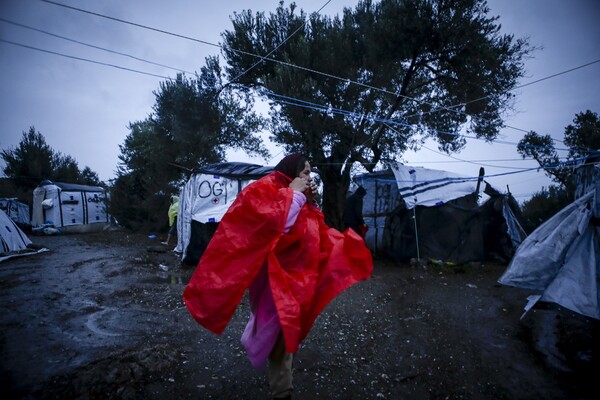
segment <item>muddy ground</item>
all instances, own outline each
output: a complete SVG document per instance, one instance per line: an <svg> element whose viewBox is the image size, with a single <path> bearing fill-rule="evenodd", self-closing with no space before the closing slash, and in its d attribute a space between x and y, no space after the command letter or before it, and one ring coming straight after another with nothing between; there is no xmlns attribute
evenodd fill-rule
<svg viewBox="0 0 600 400"><path fill-rule="evenodd" d="M160 238L151 239L144 235L118 231L91 234L31 237L35 244L46 246L51 252L9 260L0 264L0 397L11 399L268 399L268 386L264 372L252 368L239 341L249 313L246 298L223 335L219 337L203 329L193 321L182 303L181 294L194 269L180 264L178 256L160 245ZM413 267L376 259L373 277L345 291L324 310L296 357L294 377L296 399L592 399L597 393L594 370L598 371L598 322L550 305L532 311L519 320L530 291L498 285L497 280L506 267L501 265L475 265L464 267Z"/></svg>

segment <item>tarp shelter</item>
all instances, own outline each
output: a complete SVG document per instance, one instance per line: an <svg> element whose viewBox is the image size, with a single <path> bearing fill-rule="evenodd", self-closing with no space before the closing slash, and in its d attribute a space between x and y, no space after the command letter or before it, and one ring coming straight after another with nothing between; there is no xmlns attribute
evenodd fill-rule
<svg viewBox="0 0 600 400"><path fill-rule="evenodd" d="M512 196L500 193L481 179L461 176L450 172L396 164L387 170L359 175L353 179L356 184L365 188L367 193L363 200L363 216L369 228L365 240L368 247L375 253L383 253L397 260L405 262L413 258L434 259L462 264L467 262L492 260L508 262L519 244L526 235L517 219L518 205ZM480 192L485 192L489 197L483 204L479 204Z"/></svg>
<svg viewBox="0 0 600 400"><path fill-rule="evenodd" d="M67 233L76 233L100 231L110 224L105 202L107 196L106 191L103 187L45 181L33 191L33 200L32 227L38 227L50 225Z"/></svg>
<svg viewBox="0 0 600 400"><path fill-rule="evenodd" d="M181 191L180 196L177 224L178 240L176 251L182 252L182 262L189 264L196 264L200 258L222 217L234 200L239 192L253 181L273 171L273 167L237 162L225 162L210 165L200 168L193 173Z"/></svg>
<svg viewBox="0 0 600 400"><path fill-rule="evenodd" d="M48 250L44 248L29 248L32 244L31 240L26 235L18 226L15 221L8 217L8 216L4 211L0 210L0 262L4 261L10 258L32 254L34 254Z"/></svg>
<svg viewBox="0 0 600 400"><path fill-rule="evenodd" d="M600 274L600 167L596 164L588 164L577 168L575 175L577 181L576 200L549 219L528 236L518 249L507 269L499 279L501 284L539 291L537 295L530 296L529 301L525 308L527 313L538 301L558 304L570 310L595 319L600 319L600 292L598 287Z"/></svg>
<svg viewBox="0 0 600 400"><path fill-rule="evenodd" d="M0 210L4 211L10 218L18 224L25 226L31 225L30 209L29 205L21 202L16 198L0 198Z"/></svg>

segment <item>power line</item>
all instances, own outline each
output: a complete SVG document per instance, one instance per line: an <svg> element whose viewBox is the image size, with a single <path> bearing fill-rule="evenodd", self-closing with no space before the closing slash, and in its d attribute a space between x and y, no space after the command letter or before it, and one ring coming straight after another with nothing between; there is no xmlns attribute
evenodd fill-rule
<svg viewBox="0 0 600 400"><path fill-rule="evenodd" d="M286 100L280 100L281 103L299 107L314 109L319 112L329 112L342 115L353 118L367 118L379 123L384 123L388 128L392 129L389 124L402 126L414 129L415 125L408 124L397 121L371 117L367 115L327 106L319 105L315 103L270 92L270 96L282 98ZM163 79L172 80L172 78L161 75L155 74L107 63L97 61L89 59L43 49L36 47L1 39L0 41L14 45L64 57L73 59L111 67L141 74L158 77ZM438 133L479 140L486 140L475 136L471 136L431 129L433 131ZM495 143L511 145L518 145L518 143L496 140ZM527 145L526 147L535 148L544 148L544 146ZM468 162L470 161L460 159L447 155L449 158L454 158L460 161ZM364 146L372 138L368 138L366 142L362 144ZM569 149L560 149L554 149L568 151ZM240 85L248 89L250 88Z"/></svg>
<svg viewBox="0 0 600 400"><path fill-rule="evenodd" d="M247 52L235 49L232 49L232 51L242 54L260 58L262 60L266 60L302 70L306 72L317 74L326 77L354 84L362 87L368 89L379 91L383 93L404 98L408 100L416 102L420 104L426 104L436 108L447 109L443 107L439 107L435 104L420 100L381 88L323 72L270 58ZM161 33L193 41L223 49L220 45L179 34L137 23L109 16L49 0L40 0L40 1L62 7L123 23ZM449 108L446 110L463 115L464 113Z"/></svg>
<svg viewBox="0 0 600 400"><path fill-rule="evenodd" d="M516 162L531 161L531 159L523 158L508 158L506 159L485 159L467 160L463 160L457 159L453 161L451 160L444 161L440 160L434 161L419 161L419 164L449 164L453 163L474 162ZM440 152L441 155L447 156L447 154ZM563 159L567 159L564 156Z"/></svg>
<svg viewBox="0 0 600 400"><path fill-rule="evenodd" d="M484 162L480 162L461 159L448 154L445 154L441 152L432 149L428 147L423 145L422 147L432 152L451 158L460 162L467 163L475 165L504 169L523 170L528 170L529 168L520 167L516 167L502 166L488 164Z"/></svg>
<svg viewBox="0 0 600 400"><path fill-rule="evenodd" d="M2 39L0 41L6 43L51 54L73 59L111 67L141 74L148 75L170 80L171 78L155 74L145 72L115 65L96 61L80 57L72 56L57 52L47 50ZM558 168L560 167L577 163L586 159L585 156L577 159L569 160L562 162L545 166L541 166L529 168L517 168L520 170L510 172L487 175L483 176L486 178L490 178L503 176L543 169L545 170ZM456 179L473 180L479 179L478 175L477 177L472 177L458 178ZM460 161L468 162L470 161L456 159ZM428 148L428 150L435 151ZM452 158L456 157L448 156ZM405 124L407 126L411 125Z"/></svg>
<svg viewBox="0 0 600 400"><path fill-rule="evenodd" d="M90 11L72 6L64 4L49 0L40 0L40 1L62 7L104 18L145 29L176 37L220 48L221 46L217 44L187 36L152 27L117 18Z"/></svg>
<svg viewBox="0 0 600 400"><path fill-rule="evenodd" d="M172 78L161 75L150 73L129 68L120 66L113 64L92 60L85 58L74 56L69 55L62 53L52 51L11 41L0 38L0 42L8 43L13 45L38 51L76 60L83 61L100 65L107 66L140 74L157 77L169 80L172 80Z"/></svg>
<svg viewBox="0 0 600 400"><path fill-rule="evenodd" d="M187 73L193 75L194 72L187 71L177 68L147 60L133 55L116 51L99 46L90 44L77 40L63 36L40 29L20 23L13 21L0 17L0 21L17 26L42 33L51 36L82 45L115 54L127 57L150 64L181 72Z"/></svg>
<svg viewBox="0 0 600 400"><path fill-rule="evenodd" d="M404 98L411 101L432 106L434 109L450 111L459 114L470 116L470 115L453 109L452 107L461 106L439 107L438 105L417 99L381 88L323 72L266 57L281 46L277 48L265 56L255 54L235 49L230 49L238 53L260 58L260 62L266 60L308 72L360 86L364 88L379 91L383 93ZM131 25L141 28L173 36L216 47L223 49L221 45L160 29L90 11L50 0L39 0L43 2L104 18ZM600 62L600 59L595 61L558 73L548 77L541 78L536 81L520 86L521 87L527 86L569 72ZM527 133L530 132L523 129L505 125L506 127ZM245 73L259 63L256 63L248 70ZM328 1L319 11L326 6L329 2ZM485 119L475 116L475 118ZM478 99L469 102L480 100ZM511 90L517 89L518 87Z"/></svg>
<svg viewBox="0 0 600 400"><path fill-rule="evenodd" d="M185 36L176 34L162 30L127 21L112 17L69 6L48 0L40 0L48 3L57 5L98 16L110 19L140 27L157 31L162 33L171 34L180 37L205 43L209 43ZM332 109L329 107L321 106L317 106L313 104L313 108L318 111L326 111ZM450 132L446 132L436 131L445 134L454 135L469 138L469 136L457 134ZM517 143L497 140L496 143L514 145ZM410 127L414 127L412 125L404 124L394 121L388 121L389 123L402 125ZM347 116L355 116L358 114L346 112L342 110L342 113ZM105 64L118 68L125 69L125 68L116 66L111 64ZM297 68L299 67L288 63L284 63ZM378 122L382 122L382 119L373 119ZM331 75L333 77L337 79L344 79L342 78ZM262 61L269 55L260 58ZM376 90L384 90L373 87L372 88ZM470 136L472 138L482 140L479 138ZM142 73L144 72L133 70L135 72ZM289 103L292 105L298 106L298 104ZM98 62L87 60L86 61L98 63ZM554 149L557 150L568 150L566 149ZM316 73L322 73L318 71L313 71ZM418 100L410 98L411 100L418 101ZM270 61L279 62L276 60L272 60ZM538 146L529 146L532 147L540 147ZM294 100L303 102L297 99ZM343 80L347 81L349 80L345 79ZM297 29L294 33L298 31ZM251 54L255 56L257 55Z"/></svg>
<svg viewBox="0 0 600 400"><path fill-rule="evenodd" d="M287 37L279 44L267 54L261 57L261 59L240 74L231 80L233 82L237 81L240 77L244 75L261 63L282 46L292 37L303 28L304 28L309 21L310 20L306 19L303 24L296 29L292 34ZM328 0L321 8L314 13L319 14L321 10L327 6L332 0Z"/></svg>
<svg viewBox="0 0 600 400"><path fill-rule="evenodd" d="M320 105L312 102L278 94L270 90L269 95L278 98L278 103L304 108L312 109L316 111L342 115L350 118L361 119L365 118L374 122L401 126L411 128L417 127L415 125L409 124L394 120L389 120L351 111L344 110L339 108L324 105ZM486 139L475 136L465 135L459 133L443 131L430 128L431 131L442 134L478 140L484 140ZM519 143L501 140L494 140L494 143L513 145L518 145ZM526 145L523 147L532 148L545 148L544 146ZM569 149L563 148L555 148L556 151L569 151ZM241 84L240 86L247 89L252 89ZM362 145L365 145L370 140L370 138Z"/></svg>

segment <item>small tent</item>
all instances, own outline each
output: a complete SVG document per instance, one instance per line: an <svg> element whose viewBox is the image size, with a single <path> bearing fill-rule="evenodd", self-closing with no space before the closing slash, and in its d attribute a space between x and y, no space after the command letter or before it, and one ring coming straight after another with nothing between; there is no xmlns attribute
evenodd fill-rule
<svg viewBox="0 0 600 400"><path fill-rule="evenodd" d="M558 304L570 310L595 319L600 319L600 201L600 165L589 163L577 168L575 175L577 185L575 201L560 211L532 232L520 246L506 270L497 282L502 284L539 291L539 294L531 296L525 308L527 313L538 301Z"/></svg>
<svg viewBox="0 0 600 400"><path fill-rule="evenodd" d="M211 238L220 220L241 190L253 181L273 171L273 167L237 162L225 162L210 165L200 168L193 173L180 192L179 208L177 223L178 241L176 250L182 253L183 262L187 264L196 264Z"/></svg>
<svg viewBox="0 0 600 400"><path fill-rule="evenodd" d="M37 248L33 246L31 240L26 235L18 226L15 221L8 217L8 216L4 211L0 210L0 262L4 261L11 258L16 257L34 254L46 251L48 250L44 248Z"/></svg>
<svg viewBox="0 0 600 400"><path fill-rule="evenodd" d="M106 191L103 187L45 181L33 191L33 200L32 227L41 227L50 225L68 233L76 233L100 231L110 224L105 202L107 196Z"/></svg>
<svg viewBox="0 0 600 400"><path fill-rule="evenodd" d="M467 262L492 260L508 262L515 249L526 236L517 219L518 205L510 195L503 195L479 178L470 178L444 171L408 166L397 164L386 170L355 176L354 182L368 191L363 201L363 216L369 229L365 238L368 247L375 253L381 252L397 260L405 262L412 258L436 259L462 264ZM482 204L478 203L482 192L486 192L488 199ZM486 187L481 190L482 182Z"/></svg>
<svg viewBox="0 0 600 400"><path fill-rule="evenodd" d="M31 225L30 209L29 205L21 202L16 198L0 198L0 210L4 211L11 219L22 226L27 226Z"/></svg>

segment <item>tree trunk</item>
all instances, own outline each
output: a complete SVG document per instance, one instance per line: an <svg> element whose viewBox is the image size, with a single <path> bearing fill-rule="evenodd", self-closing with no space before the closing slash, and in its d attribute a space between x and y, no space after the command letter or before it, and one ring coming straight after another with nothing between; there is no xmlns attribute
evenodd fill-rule
<svg viewBox="0 0 600 400"><path fill-rule="evenodd" d="M320 176L323 182L323 192L322 207L326 222L329 226L342 231L344 227L343 220L343 207L350 180L349 174L344 173L340 176L339 168L326 166L319 167Z"/></svg>

